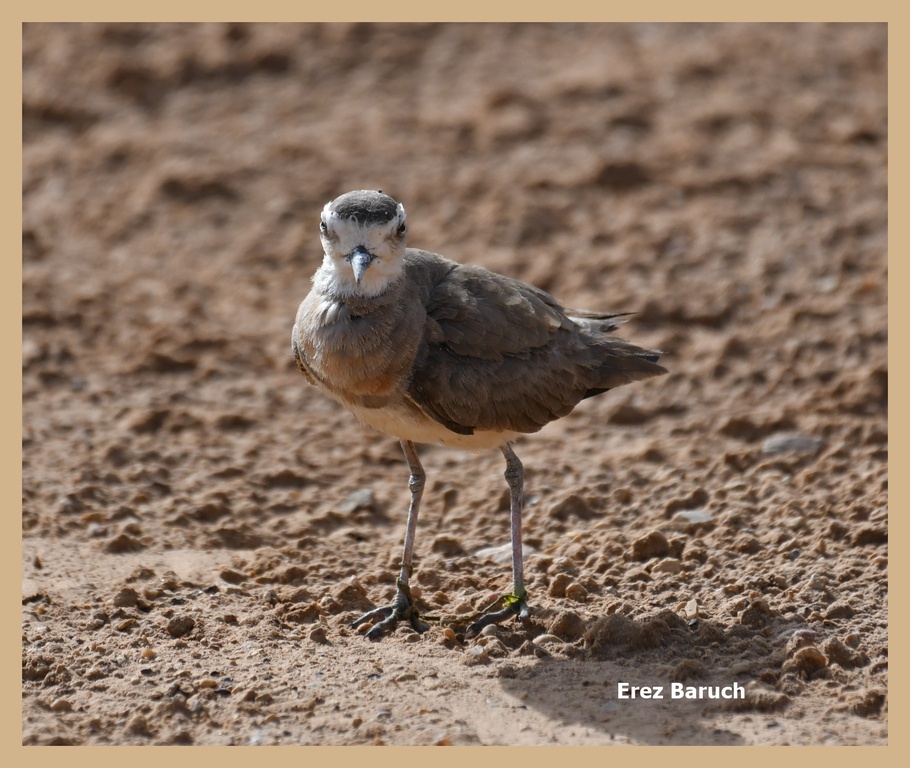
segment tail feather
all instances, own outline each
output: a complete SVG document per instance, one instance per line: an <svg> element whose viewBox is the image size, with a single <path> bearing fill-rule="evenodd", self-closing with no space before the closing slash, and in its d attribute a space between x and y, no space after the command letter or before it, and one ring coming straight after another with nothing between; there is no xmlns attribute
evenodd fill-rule
<svg viewBox="0 0 910 768"><path fill-rule="evenodd" d="M647 350L617 339L610 339L607 355L596 370L596 384L585 392L584 398L595 396L616 387L667 373L667 369L657 363L662 353L657 350Z"/></svg>

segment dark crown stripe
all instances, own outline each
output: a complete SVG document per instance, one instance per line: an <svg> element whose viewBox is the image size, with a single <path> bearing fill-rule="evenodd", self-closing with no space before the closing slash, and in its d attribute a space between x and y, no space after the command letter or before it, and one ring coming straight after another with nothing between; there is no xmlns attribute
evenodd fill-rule
<svg viewBox="0 0 910 768"><path fill-rule="evenodd" d="M339 197L331 204L331 208L339 217L347 219L355 219L361 224L366 225L387 223L396 216L399 203L388 195L372 191L362 190L347 193Z"/></svg>

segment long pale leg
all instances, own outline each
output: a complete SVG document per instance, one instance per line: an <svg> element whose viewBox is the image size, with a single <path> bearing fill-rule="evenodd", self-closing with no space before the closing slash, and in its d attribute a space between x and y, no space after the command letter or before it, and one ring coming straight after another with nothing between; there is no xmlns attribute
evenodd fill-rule
<svg viewBox="0 0 910 768"><path fill-rule="evenodd" d="M407 619L415 630L423 632L430 628L420 620L409 589L409 580L412 569L412 555L420 503L425 483L425 474L413 442L401 440L401 445L410 470L409 485L411 497L406 527L404 549L399 576L397 580L397 592L393 605L372 610L357 619L352 626L356 627L377 618L382 617L367 633L368 639L377 639L400 620Z"/></svg>
<svg viewBox="0 0 910 768"><path fill-rule="evenodd" d="M510 489L511 540L513 572L513 590L511 594L504 596L505 606L502 610L486 613L468 627L467 635L474 635L490 624L499 623L513 616L517 616L519 620L524 621L530 616L527 601L527 593L524 586L522 546L523 466L508 443L500 448L506 460L505 477Z"/></svg>

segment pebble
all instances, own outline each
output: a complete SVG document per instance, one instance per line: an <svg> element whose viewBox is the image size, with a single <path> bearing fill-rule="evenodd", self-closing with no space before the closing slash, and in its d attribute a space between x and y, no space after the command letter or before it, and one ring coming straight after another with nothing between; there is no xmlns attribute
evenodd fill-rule
<svg viewBox="0 0 910 768"><path fill-rule="evenodd" d="M55 712L67 712L72 711L73 707L70 701L64 698L59 698L54 700L50 706L51 710Z"/></svg>
<svg viewBox="0 0 910 768"><path fill-rule="evenodd" d="M150 735L150 730L148 722L144 716L140 714L136 714L127 722L126 729L127 732L135 735Z"/></svg>
<svg viewBox="0 0 910 768"><path fill-rule="evenodd" d="M828 660L816 646L807 646L797 651L792 658L785 663L782 668L784 672L793 671L809 677L827 666Z"/></svg>
<svg viewBox="0 0 910 768"><path fill-rule="evenodd" d="M572 582L572 577L566 573L560 573L555 576L551 582L548 590L548 594L553 597L565 597L567 588Z"/></svg>
<svg viewBox="0 0 910 768"><path fill-rule="evenodd" d="M325 628L321 626L317 626L308 634L308 638L313 642L320 644L328 644L329 642L326 633Z"/></svg>
<svg viewBox="0 0 910 768"><path fill-rule="evenodd" d="M195 620L189 616L184 615L182 616L176 616L169 621L166 628L169 634L174 637L181 637L190 633L195 628Z"/></svg>
<svg viewBox="0 0 910 768"><path fill-rule="evenodd" d="M683 610L686 618L690 620L697 618L699 612L697 600L691 598L685 605Z"/></svg>
<svg viewBox="0 0 910 768"><path fill-rule="evenodd" d="M651 570L652 573L661 573L676 574L680 572L682 568L681 563L678 559L672 558L667 558L657 563Z"/></svg>
<svg viewBox="0 0 910 768"><path fill-rule="evenodd" d="M714 522L714 518L712 514L703 509L691 509L689 510L682 510L674 514L670 522L683 523L689 525L706 525Z"/></svg>
<svg viewBox="0 0 910 768"><path fill-rule="evenodd" d="M856 612L852 605L842 600L838 600L830 605L825 612L825 618L830 619L852 618Z"/></svg>
<svg viewBox="0 0 910 768"><path fill-rule="evenodd" d="M806 454L815 453L823 447L824 440L800 433L778 433L766 439L763 445L763 453L771 455L792 451Z"/></svg>
<svg viewBox="0 0 910 768"><path fill-rule="evenodd" d="M496 636L498 632L498 628L494 623L483 628L480 633L481 636Z"/></svg>
<svg viewBox="0 0 910 768"><path fill-rule="evenodd" d="M821 649L831 662L836 663L845 669L851 669L863 665L866 661L863 655L849 647L843 642L836 638L832 637L825 641Z"/></svg>
<svg viewBox="0 0 910 768"><path fill-rule="evenodd" d="M501 658L509 655L509 651L503 643L496 637L487 637L484 646L487 656L494 658Z"/></svg>
<svg viewBox="0 0 910 768"><path fill-rule="evenodd" d="M150 648L145 648L141 654L142 658L146 660L150 660L155 659L157 655L155 651Z"/></svg>
<svg viewBox="0 0 910 768"><path fill-rule="evenodd" d="M219 577L224 581L236 585L240 584L247 580L247 575L234 569L226 568L220 572Z"/></svg>
<svg viewBox="0 0 910 768"><path fill-rule="evenodd" d="M588 592L583 585L577 583L573 583L566 587L565 594L566 598L576 602L583 602L588 597Z"/></svg>
<svg viewBox="0 0 910 768"><path fill-rule="evenodd" d="M807 586L811 589L820 591L825 589L827 585L827 580L824 575L814 571L807 580Z"/></svg>
<svg viewBox="0 0 910 768"><path fill-rule="evenodd" d="M670 548L669 543L665 535L658 531L652 531L633 542L632 549L632 556L635 560L642 561L647 560L653 557L662 557L668 555Z"/></svg>
<svg viewBox="0 0 910 768"><path fill-rule="evenodd" d="M568 642L573 642L582 637L586 629L586 625L583 619L577 614L571 611L563 611L553 620L548 628L550 633Z"/></svg>
<svg viewBox="0 0 910 768"><path fill-rule="evenodd" d="M489 662L489 656L485 648L479 645L474 645L466 650L464 656L464 662L468 665L483 664Z"/></svg>
<svg viewBox="0 0 910 768"><path fill-rule="evenodd" d="M543 634L534 639L532 642L540 646L561 646L565 644L563 640L554 634Z"/></svg>
<svg viewBox="0 0 910 768"><path fill-rule="evenodd" d="M451 640L453 641L457 639L456 633L450 627L446 627L443 631L443 635L446 640Z"/></svg>
<svg viewBox="0 0 910 768"><path fill-rule="evenodd" d="M114 598L113 603L115 606L122 607L135 607L138 603L139 599L139 595L136 590L129 587L123 587Z"/></svg>

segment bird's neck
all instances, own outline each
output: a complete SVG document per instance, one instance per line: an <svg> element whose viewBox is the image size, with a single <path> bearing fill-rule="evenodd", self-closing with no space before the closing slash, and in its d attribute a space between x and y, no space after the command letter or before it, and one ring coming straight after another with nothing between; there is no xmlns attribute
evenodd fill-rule
<svg viewBox="0 0 910 768"><path fill-rule="evenodd" d="M400 260L393 265L379 258L373 262L362 276L360 283L356 281L353 270L348 262L340 262L326 255L322 265L313 278L314 288L328 297L341 301L372 299L380 297L400 282L402 271Z"/></svg>

